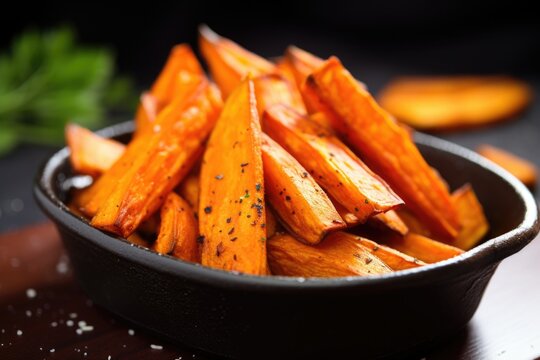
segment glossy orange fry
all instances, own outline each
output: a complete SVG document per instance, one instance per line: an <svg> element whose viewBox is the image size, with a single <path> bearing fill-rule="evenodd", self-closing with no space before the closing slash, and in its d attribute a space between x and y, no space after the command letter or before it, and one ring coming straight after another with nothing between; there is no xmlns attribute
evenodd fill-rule
<svg viewBox="0 0 540 360"><path fill-rule="evenodd" d="M85 174L93 176L97 176L111 167L122 154L125 150L125 145L113 140L102 137L84 128L74 124L68 124L65 131L66 141L70 150L70 162L74 171L78 173Z"/></svg>
<svg viewBox="0 0 540 360"><path fill-rule="evenodd" d="M300 88L302 87L306 79L311 73L324 64L324 60L310 53L295 46L289 46L286 50L285 54L285 58L288 62L288 63L296 81L297 86Z"/></svg>
<svg viewBox="0 0 540 360"><path fill-rule="evenodd" d="M521 111L531 102L532 92L529 86L522 82L513 78L505 76L440 76L438 77L405 77L394 80L383 89L379 98L381 106L402 121L418 129L429 130L441 130L459 128L465 128L484 125L507 119Z"/></svg>
<svg viewBox="0 0 540 360"><path fill-rule="evenodd" d="M362 246L366 248L374 255L380 259L394 271L408 269L425 265L425 263L408 255L407 255L396 250L380 244L366 238L343 232L339 231L331 234L326 238L332 238L337 240L335 241L358 241Z"/></svg>
<svg viewBox="0 0 540 360"><path fill-rule="evenodd" d="M306 79L306 96L313 96L321 110L326 112L334 127L359 154L374 171L387 181L408 206L430 229L437 237L450 241L457 236L459 229L459 220L448 190L426 162L407 132L395 122L393 118L377 104L368 91L361 87L350 73L345 69L337 58L333 57Z"/></svg>
<svg viewBox="0 0 540 360"><path fill-rule="evenodd" d="M432 238L433 236L430 230L426 228L422 221L417 218L411 211L407 209L406 205L395 210L400 219L405 223L410 232L411 232Z"/></svg>
<svg viewBox="0 0 540 360"><path fill-rule="evenodd" d="M153 95L148 92L146 92L141 95L140 100L140 104L136 112L135 119L136 131L136 135L140 135L141 133L150 132L157 116L158 110L159 112L157 99Z"/></svg>
<svg viewBox="0 0 540 360"><path fill-rule="evenodd" d="M458 255L462 254L464 251L456 247L440 242L431 239L421 235L410 232L406 236L401 236L389 232L385 235L381 236L381 241L388 246L408 255L418 259L426 263L433 263L451 258Z"/></svg>
<svg viewBox="0 0 540 360"><path fill-rule="evenodd" d="M132 233L127 239L130 243L147 248L150 248L151 246L150 242L149 241L145 239L136 232Z"/></svg>
<svg viewBox="0 0 540 360"><path fill-rule="evenodd" d="M355 216L353 212L349 211L342 205L336 200L331 197L331 195L328 195L334 206L336 210L343 220L344 220L348 227L351 227L357 225L361 223L360 219L356 216Z"/></svg>
<svg viewBox="0 0 540 360"><path fill-rule="evenodd" d="M156 141L166 133L165 129L173 126L189 103L199 87L205 86L207 80L196 75L187 80L181 92L177 92L175 100L171 103L161 112L156 121L151 132L144 133L140 136L135 136L127 146L126 150L120 159L105 173L95 182L89 187L80 192L73 200L75 206L88 217L93 217L97 212L99 208L109 197L112 191L117 185L120 178L124 176L130 171L135 173L142 163L146 160L145 156L140 155L147 153L151 142ZM154 129L158 130L155 134Z"/></svg>
<svg viewBox="0 0 540 360"><path fill-rule="evenodd" d="M257 105L259 116L262 116L263 112L270 106L277 104L283 104L289 106L302 114L307 112L301 98L291 85L286 78L279 74L273 73L259 76L254 79L255 90L257 99Z"/></svg>
<svg viewBox="0 0 540 360"><path fill-rule="evenodd" d="M199 205L199 174L192 171L181 183L178 188L179 193L191 206L195 213L197 213Z"/></svg>
<svg viewBox="0 0 540 360"><path fill-rule="evenodd" d="M275 65L263 58L255 54L248 51L232 41L217 34L208 27L204 25L199 27L199 46L203 56L210 69L213 79L219 87L222 93L224 98L227 98L248 73L253 77L276 72Z"/></svg>
<svg viewBox="0 0 540 360"><path fill-rule="evenodd" d="M334 232L318 245L307 245L297 240L289 234L277 234L268 241L268 259L272 274L276 275L310 277L328 277L363 276L388 273L392 271L390 267L372 253L353 237L337 237Z"/></svg>
<svg viewBox="0 0 540 360"><path fill-rule="evenodd" d="M204 155L200 178L199 213L200 234L205 237L202 247L202 264L213 268L236 271L249 274L263 275L267 273L266 250L266 229L263 168L261 153L261 129L256 107L256 99L252 80L248 76L228 98L210 138Z"/></svg>
<svg viewBox="0 0 540 360"><path fill-rule="evenodd" d="M276 232L278 227L277 221L275 217L274 212L270 207L271 206L266 206L266 228L267 238L270 238L275 235Z"/></svg>
<svg viewBox="0 0 540 360"><path fill-rule="evenodd" d="M150 94L156 98L159 110L169 103L170 103L175 96L175 88L180 77L185 76L184 74L204 76L204 72L190 46L186 44L181 44L173 47L165 64L150 90Z"/></svg>
<svg viewBox="0 0 540 360"><path fill-rule="evenodd" d="M483 208L470 184L465 184L451 195L453 200L459 215L462 226L459 234L453 245L464 250L468 250L472 248L485 236L489 229L489 224L484 213Z"/></svg>
<svg viewBox="0 0 540 360"><path fill-rule="evenodd" d="M185 200L175 193L171 191L167 196L160 211L161 222L157 238L153 246L154 250L159 253L166 254L172 253L176 257L187 261L196 262L198 257L198 246L197 242L198 230L198 225L194 216L193 210Z"/></svg>
<svg viewBox="0 0 540 360"><path fill-rule="evenodd" d="M378 227L382 229L388 229L397 233L401 235L406 235L409 231L409 229L405 223L400 217L395 210L390 210L383 213L376 214L367 221L372 225Z"/></svg>
<svg viewBox="0 0 540 360"><path fill-rule="evenodd" d="M278 144L263 133L262 142L262 152L266 197L287 229L295 235L295 237L309 244L318 244L328 232L334 231L347 226L336 210L327 195L300 163L288 153Z"/></svg>
<svg viewBox="0 0 540 360"><path fill-rule="evenodd" d="M204 77L204 73L195 55L188 44L181 44L175 46L171 51L169 56L163 68L148 93L143 94L140 105L137 111L135 119L137 131L136 134L138 136L142 133L147 132L152 130L154 121L158 113L176 97L179 89L186 81L186 77L189 78L193 76Z"/></svg>
<svg viewBox="0 0 540 360"><path fill-rule="evenodd" d="M490 145L480 145L476 151L481 155L492 161L506 170L516 177L528 187L535 187L538 170L534 164L509 152Z"/></svg>
<svg viewBox="0 0 540 360"><path fill-rule="evenodd" d="M364 223L371 215L386 211L403 203L386 183L375 174L336 137L326 131L306 117L285 106L278 105L267 109L263 117L263 125L266 132L302 164L319 184L335 199Z"/></svg>
<svg viewBox="0 0 540 360"><path fill-rule="evenodd" d="M161 206L165 196L184 178L203 150L203 143L213 126L221 108L221 101L205 79L201 79L193 94L185 99L178 100L184 105L178 107L173 104L159 114L156 124L161 130L153 133L142 153L138 154L132 166L117 181L113 190L107 197L92 220L92 225L103 230L110 231L125 237L132 233L142 221L150 216Z"/></svg>

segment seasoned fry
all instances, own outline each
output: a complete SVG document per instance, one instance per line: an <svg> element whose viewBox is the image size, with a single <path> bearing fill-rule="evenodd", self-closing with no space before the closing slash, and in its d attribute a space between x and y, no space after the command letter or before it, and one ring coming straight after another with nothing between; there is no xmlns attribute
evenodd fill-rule
<svg viewBox="0 0 540 360"><path fill-rule="evenodd" d="M268 258L270 269L274 275L313 277L324 277L363 276L387 273L393 271L385 263L363 246L353 237L339 237L333 234L317 245L306 245L297 240L293 236L286 234L277 234L268 241Z"/></svg>
<svg viewBox="0 0 540 360"><path fill-rule="evenodd" d="M179 186L178 190L180 195L187 201L196 214L199 206L199 177L200 173L192 171L182 182Z"/></svg>
<svg viewBox="0 0 540 360"><path fill-rule="evenodd" d="M328 232L344 228L346 224L341 218L325 193L306 170L288 153L279 145L269 137L263 134L262 143L262 154L264 169L264 177L266 194L267 198L286 228L290 231L299 239L309 244L318 244Z"/></svg>
<svg viewBox="0 0 540 360"><path fill-rule="evenodd" d="M68 124L65 131L66 141L70 150L70 162L74 171L79 173L93 176L97 176L110 168L118 158L122 155L125 150L125 146L117 141L101 137L86 129L74 124Z"/></svg>
<svg viewBox="0 0 540 360"><path fill-rule="evenodd" d="M400 217L394 210L390 210L386 212L380 213L375 215L369 219L369 223L374 226L384 229L388 229L397 233L401 235L406 235L409 231L409 229L405 223Z"/></svg>
<svg viewBox="0 0 540 360"><path fill-rule="evenodd" d="M157 98L150 93L146 92L141 95L140 100L140 104L136 112L135 118L136 132L136 136L141 135L139 134L147 133L152 131L152 127L159 111L158 106L158 102Z"/></svg>
<svg viewBox="0 0 540 360"><path fill-rule="evenodd" d="M135 154L135 159L124 174L115 178L115 187L108 193L92 221L92 225L103 230L109 231L126 237L134 231L142 220L146 219L156 211L164 200L164 196L170 192L183 178L189 171L203 149L203 142L211 131L221 107L220 100L215 92L205 79L201 79L193 94L185 99L183 97L178 101L180 105L173 102L168 108L161 112L155 123L160 127L160 132L154 132L148 140L148 144L141 148L145 150ZM116 163L123 168L123 157ZM98 183L110 173L108 172L98 180ZM125 154L130 154L128 149ZM138 144L137 139L133 142Z"/></svg>
<svg viewBox="0 0 540 360"><path fill-rule="evenodd" d="M307 112L301 98L286 78L281 75L276 73L276 74L261 75L254 79L255 90L257 99L257 106L260 117L263 113L269 106L276 104L283 104L289 106L302 114Z"/></svg>
<svg viewBox="0 0 540 360"><path fill-rule="evenodd" d="M306 79L305 94L316 99L321 110L326 112L336 129L359 154L374 171L387 181L413 212L439 237L449 241L457 236L459 229L459 220L448 191L426 162L405 130L400 127L387 112L380 108L368 92L360 86L352 76L341 64L337 58L333 57Z"/></svg>
<svg viewBox="0 0 540 360"><path fill-rule="evenodd" d="M126 239L131 243L140 246L148 248L151 248L151 246L150 242L146 240L137 233L136 232L132 234Z"/></svg>
<svg viewBox="0 0 540 360"><path fill-rule="evenodd" d="M270 238L275 235L276 231L277 231L278 227L277 221L274 214L274 211L267 204L266 209L266 228L267 238Z"/></svg>
<svg viewBox="0 0 540 360"><path fill-rule="evenodd" d="M348 210L330 195L328 195L334 206L336 210L343 220L344 220L348 227L352 227L361 223L360 219L352 212Z"/></svg>
<svg viewBox="0 0 540 360"><path fill-rule="evenodd" d="M507 119L521 111L531 102L532 92L529 86L518 80L503 76L454 76L452 77L404 77L393 81L383 90L379 98L381 106L402 121L418 129L427 130L440 130L480 126Z"/></svg>
<svg viewBox="0 0 540 360"><path fill-rule="evenodd" d="M453 246L440 242L436 241L424 236L410 232L406 236L401 236L388 232L378 238L386 245L408 255L418 259L426 263L433 263L445 260L463 253L463 250Z"/></svg>
<svg viewBox="0 0 540 360"><path fill-rule="evenodd" d="M470 184L466 184L455 191L452 195L452 199L458 212L462 226L459 234L456 240L451 244L463 250L468 250L475 246L486 234L489 230L489 226L482 207L471 185Z"/></svg>
<svg viewBox="0 0 540 360"><path fill-rule="evenodd" d="M212 77L219 87L224 98L227 98L240 83L243 78L249 73L253 77L269 74L277 71L274 64L259 56L248 51L232 41L221 36L212 31L209 27L203 25L199 27L199 46L203 56L210 69Z"/></svg>
<svg viewBox="0 0 540 360"><path fill-rule="evenodd" d="M158 113L170 103L177 95L179 89L185 81L186 77L194 76L205 77L204 73L195 55L188 44L180 44L173 48L161 72L152 86L150 92L142 95L140 105L135 117L137 131L136 135L152 131L155 119Z"/></svg>
<svg viewBox="0 0 540 360"><path fill-rule="evenodd" d="M360 222L364 222L372 215L386 211L402 203L401 199L396 195L388 185L368 168L338 139L304 116L285 106L278 105L267 109L263 117L264 128L267 133L282 146L302 164L321 186L349 211L359 218Z"/></svg>
<svg viewBox="0 0 540 360"><path fill-rule="evenodd" d="M325 241L330 238L335 239L335 241L358 241L362 246L366 248L374 255L380 259L393 270L402 270L421 266L426 264L425 263L408 255L407 255L396 250L380 244L366 238L343 232L340 231L330 234Z"/></svg>
<svg viewBox="0 0 540 360"><path fill-rule="evenodd" d="M249 274L263 275L267 272L266 253L266 230L263 169L261 153L261 133L253 82L249 77L230 95L209 140L201 169L199 217L200 233L204 238L202 249L202 264L214 268L237 271Z"/></svg>
<svg viewBox="0 0 540 360"><path fill-rule="evenodd" d="M175 257L188 261L196 262L198 257L198 246L197 242L198 230L198 226L192 209L187 202L174 192L171 192L166 198L160 212L161 218L161 224L159 230L157 239L152 247L157 253L168 254L172 252Z"/></svg>
<svg viewBox="0 0 540 360"><path fill-rule="evenodd" d="M482 145L478 147L476 151L481 155L492 161L506 170L516 177L528 187L535 187L537 176L537 169L534 164L507 151L495 147L490 145Z"/></svg>
<svg viewBox="0 0 540 360"><path fill-rule="evenodd" d="M162 109L176 97L175 92L179 79L187 75L198 75L202 77L205 76L201 66L195 55L188 44L181 44L173 47L164 67L151 88L150 93L153 96L157 99L158 109Z"/></svg>

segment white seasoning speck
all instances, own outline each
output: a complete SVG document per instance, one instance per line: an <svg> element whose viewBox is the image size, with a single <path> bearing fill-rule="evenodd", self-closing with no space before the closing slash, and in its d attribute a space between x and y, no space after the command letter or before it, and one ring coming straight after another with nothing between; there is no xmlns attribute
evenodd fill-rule
<svg viewBox="0 0 540 360"><path fill-rule="evenodd" d="M19 336L22 336L23 332L21 330L17 330L16 334Z"/></svg>
<svg viewBox="0 0 540 360"><path fill-rule="evenodd" d="M51 325L51 327L57 327L58 323L56 322L52 322Z"/></svg>
<svg viewBox="0 0 540 360"><path fill-rule="evenodd" d="M162 350L163 348L163 346L159 345L151 344L150 347L155 350Z"/></svg>
<svg viewBox="0 0 540 360"><path fill-rule="evenodd" d="M73 319L77 318L77 314L75 313L70 313L69 316L72 320Z"/></svg>
<svg viewBox="0 0 540 360"><path fill-rule="evenodd" d="M85 351L83 355L86 357L87 355L87 351L86 353Z"/></svg>
<svg viewBox="0 0 540 360"><path fill-rule="evenodd" d="M36 290L35 290L31 288L30 288L26 290L26 296L29 298L35 298L37 294Z"/></svg>
<svg viewBox="0 0 540 360"><path fill-rule="evenodd" d="M84 321L79 321L78 324L79 327L83 327L87 325L88 324Z"/></svg>
<svg viewBox="0 0 540 360"><path fill-rule="evenodd" d="M74 324L75 323L71 320L67 320L66 323L66 324L68 327L72 327Z"/></svg>
<svg viewBox="0 0 540 360"><path fill-rule="evenodd" d="M135 332L133 329L129 329L128 332L129 335L132 336L136 333Z"/></svg>
<svg viewBox="0 0 540 360"><path fill-rule="evenodd" d="M93 331L94 327L92 326L84 326L80 328L82 331L87 332Z"/></svg>
<svg viewBox="0 0 540 360"><path fill-rule="evenodd" d="M32 316L32 312L30 310L26 310L26 312L25 312L27 317L31 317Z"/></svg>
<svg viewBox="0 0 540 360"><path fill-rule="evenodd" d="M61 261L57 263L56 267L56 271L60 274L64 274L68 272L68 265L66 262L62 261Z"/></svg>
<svg viewBox="0 0 540 360"><path fill-rule="evenodd" d="M55 351L55 349L53 348L49 350L51 351L49 352L54 353Z"/></svg>
<svg viewBox="0 0 540 360"><path fill-rule="evenodd" d="M107 360L111 360L112 358L110 354L107 359Z"/></svg>
<svg viewBox="0 0 540 360"><path fill-rule="evenodd" d="M83 332L82 329L78 328L80 329L76 329L77 336L78 335L82 335Z"/></svg>

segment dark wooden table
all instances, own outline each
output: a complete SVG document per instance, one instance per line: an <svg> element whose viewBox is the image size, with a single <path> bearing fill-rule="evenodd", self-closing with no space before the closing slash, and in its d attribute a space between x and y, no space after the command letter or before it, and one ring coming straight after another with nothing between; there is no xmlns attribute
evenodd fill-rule
<svg viewBox="0 0 540 360"><path fill-rule="evenodd" d="M159 337L148 333L94 305L78 286L70 270L69 262L55 229L49 222L0 236L0 359L130 359L212 359L216 357L196 350L162 341ZM428 350L421 356L427 359L532 359L540 357L540 242L538 238L520 253L505 261L498 269L489 286L478 311L468 326L459 334L434 349ZM147 311L152 311L150 303Z"/></svg>

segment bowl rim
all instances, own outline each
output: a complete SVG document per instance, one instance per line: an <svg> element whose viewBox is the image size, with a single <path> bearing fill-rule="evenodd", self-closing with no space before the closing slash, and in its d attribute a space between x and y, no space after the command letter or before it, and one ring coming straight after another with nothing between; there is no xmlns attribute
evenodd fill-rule
<svg viewBox="0 0 540 360"><path fill-rule="evenodd" d="M33 189L36 201L41 208L56 224L61 231L67 229L95 245L122 257L157 271L222 288L240 288L244 290L271 291L279 289L291 291L304 291L337 289L353 287L372 288L387 287L390 283L392 287L415 286L428 282L447 280L453 278L457 281L462 276L491 265L495 265L503 259L517 252L534 239L540 228L537 204L532 194L519 180L502 168L472 151L454 143L429 135L417 132L414 137L416 143L452 154L470 161L487 170L509 184L523 203L525 211L522 222L515 228L503 234L485 241L476 247L453 258L420 267L383 274L364 277L356 276L329 278L312 278L277 276L260 276L220 270L181 260L168 255L161 255L147 248L130 243L126 239L103 232L91 226L88 221L70 211L68 207L59 199L52 187L56 170L68 160L70 150L66 147L59 150L45 161L36 175ZM109 137L127 135L134 130L134 121L128 121L104 128L98 132L101 136Z"/></svg>

